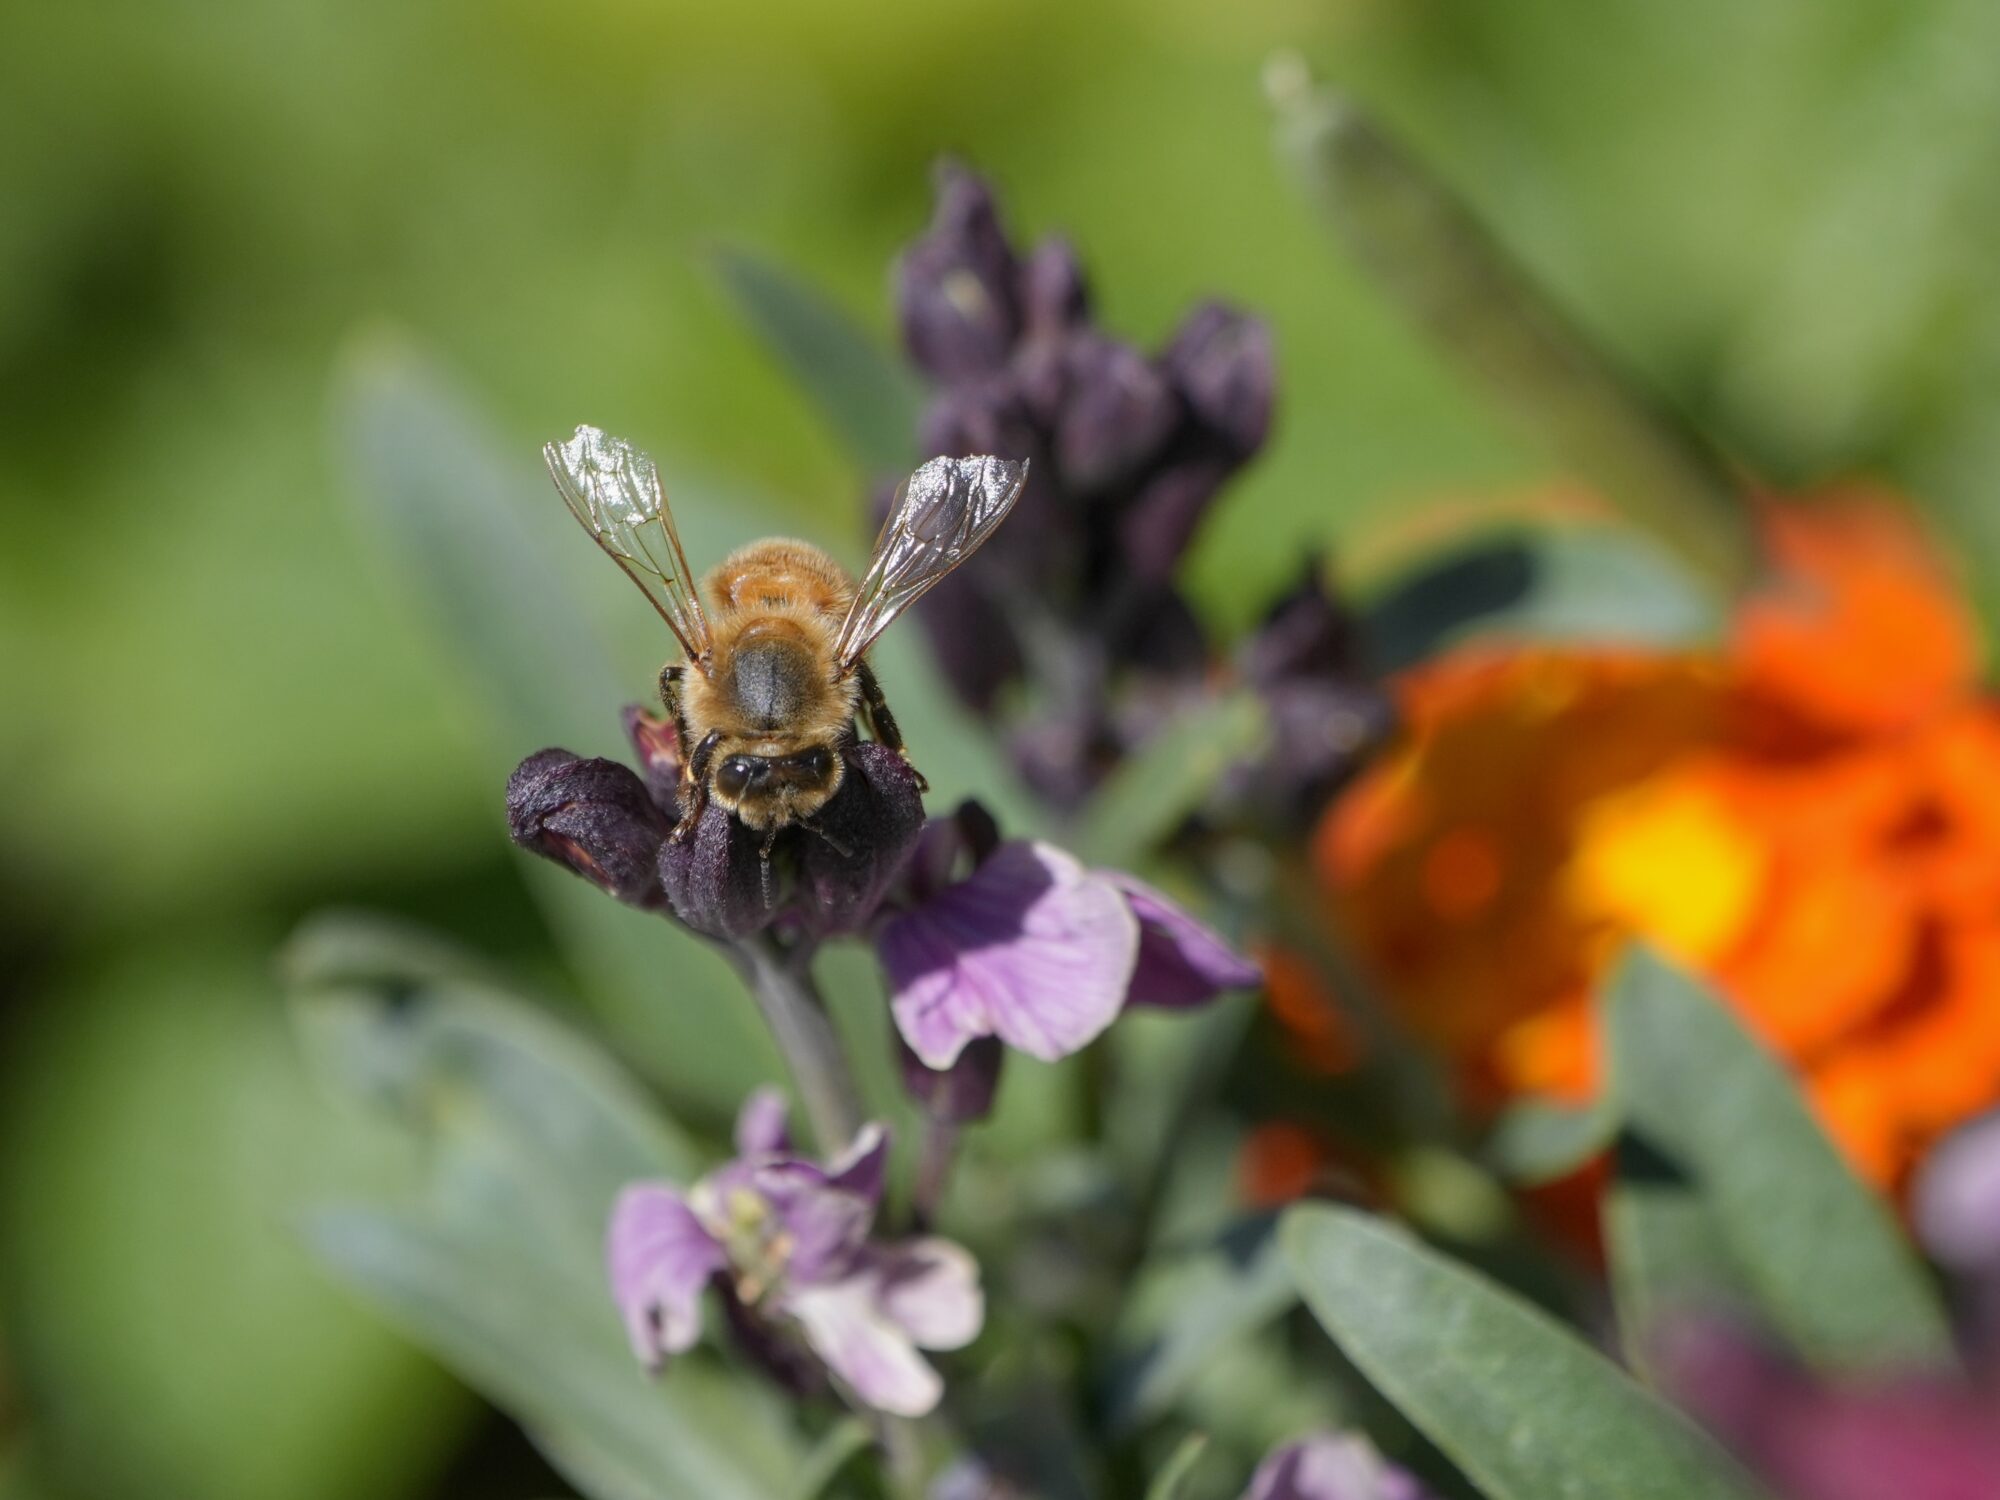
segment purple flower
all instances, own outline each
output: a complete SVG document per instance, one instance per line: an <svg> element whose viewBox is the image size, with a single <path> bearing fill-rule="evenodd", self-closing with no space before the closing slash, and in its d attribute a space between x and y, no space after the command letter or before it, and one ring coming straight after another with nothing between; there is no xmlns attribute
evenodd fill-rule
<svg viewBox="0 0 2000 1500"><path fill-rule="evenodd" d="M778 1096L761 1090L746 1101L737 1125L738 1156L684 1191L663 1183L636 1183L620 1194L607 1233L607 1270L636 1357L657 1372L668 1356L684 1352L700 1338L702 1296L712 1284L728 1302L731 1318L784 1345L801 1343L861 1404L890 1413L919 1417L934 1408L942 1392L941 1378L919 1351L960 1349L979 1334L984 1310L976 1263L962 1247L937 1237L884 1242L869 1238L883 1192L887 1145L882 1127L870 1124L839 1159L823 1165L792 1154Z"/></svg>
<svg viewBox="0 0 2000 1500"><path fill-rule="evenodd" d="M1827 1384L1723 1323L1701 1322L1684 1324L1664 1343L1662 1364L1670 1390L1786 1500L1967 1500L2000 1494L2000 1391L1942 1378L1895 1378L1876 1383Z"/></svg>
<svg viewBox="0 0 2000 1500"><path fill-rule="evenodd" d="M1382 1459L1365 1439L1350 1435L1316 1435L1273 1451L1258 1469L1241 1500L1424 1500L1429 1493L1412 1475Z"/></svg>
<svg viewBox="0 0 2000 1500"><path fill-rule="evenodd" d="M913 864L926 875L917 896L879 926L875 942L892 990L892 1012L902 1037L923 1066L950 1069L973 1040L989 1036L1045 1061L1080 1050L1104 1030L1128 1003L1184 1008L1259 982L1259 972L1217 935L1149 886L1119 872L1093 872L1062 850L1040 842L1000 843L962 879L940 884L921 850Z"/></svg>
<svg viewBox="0 0 2000 1500"><path fill-rule="evenodd" d="M1938 1262L1959 1272L2000 1280L2000 1112L1963 1127L1932 1150L1914 1187L1913 1214L1918 1235Z"/></svg>
<svg viewBox="0 0 2000 1500"><path fill-rule="evenodd" d="M858 931L870 920L923 826L924 812L915 774L901 755L877 743L856 743L842 750L848 771L838 792L807 828L786 828L773 846L768 884L761 849L764 840L711 800L688 840L676 843L666 837L678 818L679 753L671 723L633 708L625 719L644 777L614 760L581 758L559 748L540 751L520 764L507 786L509 825L515 842L584 876L627 903L671 915L698 933L717 940L738 939L772 927L814 937Z"/></svg>

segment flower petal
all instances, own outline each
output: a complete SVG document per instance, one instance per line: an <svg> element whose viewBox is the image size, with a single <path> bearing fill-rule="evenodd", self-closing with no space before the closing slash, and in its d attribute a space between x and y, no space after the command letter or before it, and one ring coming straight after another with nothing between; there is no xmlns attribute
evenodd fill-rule
<svg viewBox="0 0 2000 1500"><path fill-rule="evenodd" d="M634 1355L649 1369L658 1370L667 1355L683 1353L697 1341L700 1331L700 1298L711 1277L726 1265L723 1249L705 1230L679 1194L662 1184L642 1183L626 1188L615 1204L606 1238L607 1269L613 1297L622 1312Z"/></svg>
<svg viewBox="0 0 2000 1500"><path fill-rule="evenodd" d="M880 1308L921 1348L941 1350L958 1349L974 1341L983 1325L984 1305L977 1262L967 1250L948 1239L927 1237L884 1247L875 1260Z"/></svg>
<svg viewBox="0 0 2000 1500"><path fill-rule="evenodd" d="M968 878L884 926L876 943L892 987L892 1011L904 1039L926 1066L948 1068L971 1039L988 1034L1043 1060L1054 1060L1080 1049L1108 1026L1121 1007L1138 955L1138 922L1115 886L1088 873L1073 857L1044 843L1005 843Z"/></svg>
<svg viewBox="0 0 2000 1500"><path fill-rule="evenodd" d="M1357 1436L1320 1435L1277 1449L1260 1466L1242 1500L1422 1500L1427 1492L1410 1474L1383 1460L1366 1440Z"/></svg>
<svg viewBox="0 0 2000 1500"><path fill-rule="evenodd" d="M738 1156L744 1158L788 1154L792 1148L787 1125L788 1106L784 1093L775 1087L765 1086L754 1090L744 1101L736 1121L734 1138Z"/></svg>
<svg viewBox="0 0 2000 1500"><path fill-rule="evenodd" d="M1961 1129L1934 1149L1915 1182L1913 1215L1919 1239L1938 1261L1962 1272L2000 1272L2000 1113L1993 1114Z"/></svg>
<svg viewBox="0 0 2000 1500"><path fill-rule="evenodd" d="M1256 965L1236 953L1220 935L1185 912L1160 892L1127 873L1107 870L1098 874L1123 893L1140 925L1138 958L1130 990L1130 1003L1169 1008L1185 1008L1206 1003L1225 990L1258 986L1263 977Z"/></svg>
<svg viewBox="0 0 2000 1500"><path fill-rule="evenodd" d="M876 1300L874 1277L864 1274L837 1282L792 1289L784 1295L784 1308L798 1321L809 1344L830 1369L866 1405L893 1414L915 1417L929 1413L941 1398L943 1383L935 1369L918 1353L909 1335L888 1316Z"/></svg>

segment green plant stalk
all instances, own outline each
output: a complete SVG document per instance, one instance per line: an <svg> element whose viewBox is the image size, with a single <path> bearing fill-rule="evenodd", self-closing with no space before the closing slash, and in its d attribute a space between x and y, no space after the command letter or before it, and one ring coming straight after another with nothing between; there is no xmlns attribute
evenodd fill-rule
<svg viewBox="0 0 2000 1500"><path fill-rule="evenodd" d="M1697 433L1594 348L1449 188L1351 100L1313 82L1302 62L1286 56L1272 63L1266 84L1278 117L1281 152L1328 215L1355 258L1416 324L1475 378L1487 392L1618 508L1732 594L1753 581L1759 562L1748 494L1742 481Z"/></svg>
<svg viewBox="0 0 2000 1500"><path fill-rule="evenodd" d="M863 1110L851 1067L810 969L811 949L787 950L767 935L756 936L731 951L790 1073L822 1154L831 1156L843 1150L862 1127Z"/></svg>

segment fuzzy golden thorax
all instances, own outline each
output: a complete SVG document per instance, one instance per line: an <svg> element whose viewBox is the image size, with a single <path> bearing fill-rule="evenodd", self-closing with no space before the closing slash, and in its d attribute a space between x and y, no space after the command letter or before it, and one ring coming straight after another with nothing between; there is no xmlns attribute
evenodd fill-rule
<svg viewBox="0 0 2000 1500"><path fill-rule="evenodd" d="M842 747L853 738L860 691L854 676L839 673L833 644L853 597L854 583L831 557L804 542L776 539L751 544L726 558L705 579L713 644L707 673L692 669L684 675L681 704L692 753L701 754L708 794L750 828L764 832L812 816L836 793L843 777Z"/></svg>

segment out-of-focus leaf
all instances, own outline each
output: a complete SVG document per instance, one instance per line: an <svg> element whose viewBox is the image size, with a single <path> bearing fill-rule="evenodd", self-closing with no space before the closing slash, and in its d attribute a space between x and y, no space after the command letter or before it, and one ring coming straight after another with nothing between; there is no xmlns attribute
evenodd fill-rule
<svg viewBox="0 0 2000 1500"><path fill-rule="evenodd" d="M849 1416L835 1423L820 1439L802 1465L787 1494L788 1500L818 1500L851 1461L871 1445L873 1437L867 1425L858 1418Z"/></svg>
<svg viewBox="0 0 2000 1500"><path fill-rule="evenodd" d="M1612 501L1726 588L1738 588L1752 578L1757 560L1745 492L1704 441L1589 344L1439 178L1372 121L1353 101L1313 84L1302 63L1286 58L1270 74L1282 152L1326 211L1355 257L1405 313L1480 383L1486 395L1513 414Z"/></svg>
<svg viewBox="0 0 2000 1500"><path fill-rule="evenodd" d="M1404 669L1468 638L1490 636L1527 641L1580 641L1662 646L1696 645L1714 638L1721 620L1716 598L1661 549L1634 533L1613 525L1568 525L1496 535L1429 562L1386 588L1365 611L1366 634L1383 670Z"/></svg>
<svg viewBox="0 0 2000 1500"><path fill-rule="evenodd" d="M712 258L718 278L743 315L776 355L860 467L871 477L897 476L913 467L916 430L923 400L916 381L902 364L847 315L812 288L756 257L725 248Z"/></svg>
<svg viewBox="0 0 2000 1500"><path fill-rule="evenodd" d="M1346 1208L1311 1206L1290 1210L1280 1230L1283 1245L1308 1306L1349 1359L1492 1500L1745 1500L1756 1492L1721 1452L1684 1420L1543 1312L1371 1216Z"/></svg>
<svg viewBox="0 0 2000 1500"><path fill-rule="evenodd" d="M1180 1500L1186 1492L1191 1477L1208 1444L1207 1435L1195 1432L1184 1438L1150 1483L1146 1492L1146 1500Z"/></svg>
<svg viewBox="0 0 2000 1500"><path fill-rule="evenodd" d="M652 1108L627 1074L582 1037L532 1006L493 990L455 981L398 987L394 982L366 988L352 985L302 991L293 1002L308 1059L343 1089L393 1111L421 1130L466 1133L486 1130L504 1137L530 1167L564 1188L586 1218L601 1219L617 1189L635 1177L663 1174L686 1179L695 1170L696 1158L686 1139Z"/></svg>
<svg viewBox="0 0 2000 1500"><path fill-rule="evenodd" d="M509 1245L504 1226L449 1223L422 1213L350 1208L321 1210L306 1225L309 1243L338 1276L378 1306L403 1332L423 1344L534 1431L547 1433L546 1450L572 1481L600 1500L767 1500L780 1494L798 1454L770 1412L693 1361L684 1361L658 1386L642 1375L623 1340L607 1295Z"/></svg>
<svg viewBox="0 0 2000 1500"><path fill-rule="evenodd" d="M1512 1182L1531 1186L1546 1183L1576 1171L1611 1145L1617 1131L1618 1115L1607 1092L1588 1105L1572 1106L1541 1099L1529 1099L1513 1106L1502 1115L1485 1143L1484 1156L1495 1169Z"/></svg>
<svg viewBox="0 0 2000 1500"><path fill-rule="evenodd" d="M680 1361L658 1386L646 1380L632 1356L603 1278L602 1237L615 1194L634 1178L688 1179L696 1171L695 1152L613 1060L548 1014L486 983L451 976L476 967L439 944L368 942L366 926L351 921L347 938L329 921L311 927L286 968L307 980L292 1002L305 1050L324 1079L399 1123L423 1144L430 1173L417 1203L321 1209L311 1217L307 1238L324 1261L403 1330L519 1419L571 1481L597 1500L777 1495L792 1472L797 1447L761 1393L720 1380L698 1359ZM415 959L420 973L396 973L397 957Z"/></svg>
<svg viewBox="0 0 2000 1500"><path fill-rule="evenodd" d="M1606 1214L1626 1346L1641 1359L1663 1311L1743 1292L1807 1361L1838 1372L1949 1364L1953 1347L1935 1290L1883 1199L1854 1177L1811 1115L1787 1069L1742 1029L1727 1007L1706 987L1649 951L1635 949L1617 969L1607 998L1610 1070L1625 1131L1619 1150L1619 1180ZM1728 1278L1721 1287L1705 1284L1715 1274Z"/></svg>
<svg viewBox="0 0 2000 1500"><path fill-rule="evenodd" d="M561 510L532 443L523 442L517 463L467 400L400 338L384 332L355 347L344 365L335 395L335 436L357 510L494 713L495 827L504 772L520 757L552 744L587 753L617 752L619 712L631 696L611 669L605 645L588 625L591 614L523 519L538 498L553 516ZM775 1074L775 1059L728 969L706 945L657 917L620 908L602 893L556 870L535 869L531 885L601 1004L633 1038L647 1065L676 1093L723 1113L754 1083ZM687 534L712 525L700 496L676 490L674 506Z"/></svg>
<svg viewBox="0 0 2000 1500"><path fill-rule="evenodd" d="M1142 1270L1130 1304L1141 1317L1151 1305L1164 1305L1172 1311L1148 1333L1145 1347L1118 1372L1110 1398L1111 1420L1116 1428L1129 1429L1166 1412L1224 1351L1274 1321L1294 1304L1298 1295L1292 1272L1278 1243L1273 1220L1243 1224L1209 1249Z"/></svg>
<svg viewBox="0 0 2000 1500"><path fill-rule="evenodd" d="M1245 690L1189 712L1157 733L1138 755L1124 762L1096 795L1085 814L1076 847L1092 863L1130 869L1203 803L1214 784L1231 766L1255 753L1268 735L1268 718L1257 696Z"/></svg>

